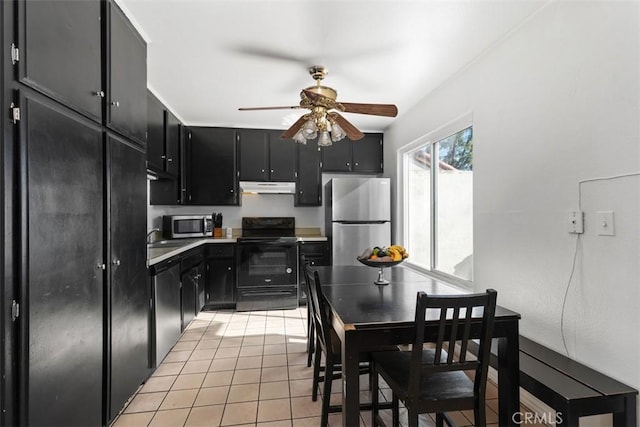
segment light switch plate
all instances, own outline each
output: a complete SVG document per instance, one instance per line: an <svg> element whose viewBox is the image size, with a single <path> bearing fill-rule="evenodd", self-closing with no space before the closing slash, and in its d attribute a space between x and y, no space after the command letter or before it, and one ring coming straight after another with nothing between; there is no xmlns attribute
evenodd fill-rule
<svg viewBox="0 0 640 427"><path fill-rule="evenodd" d="M581 234L584 232L583 219L583 211L568 211L567 224L569 234Z"/></svg>
<svg viewBox="0 0 640 427"><path fill-rule="evenodd" d="M598 235L607 236L615 236L615 230L614 211L596 211L596 216Z"/></svg>

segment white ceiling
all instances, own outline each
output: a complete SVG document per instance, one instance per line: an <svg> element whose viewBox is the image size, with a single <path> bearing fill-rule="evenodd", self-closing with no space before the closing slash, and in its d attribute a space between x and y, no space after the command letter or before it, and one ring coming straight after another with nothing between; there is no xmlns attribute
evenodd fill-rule
<svg viewBox="0 0 640 427"><path fill-rule="evenodd" d="M323 84L338 90L338 101L372 103L395 103L398 107L400 116L447 79L515 28L550 0L470 0L466 1L331 0L117 0L148 42L148 85L186 125L202 125L284 129L307 110L291 110L239 112L237 107L298 105L300 89L315 84L308 73L308 66L325 65L330 70ZM364 131L384 130L395 119L344 113L345 118Z"/></svg>

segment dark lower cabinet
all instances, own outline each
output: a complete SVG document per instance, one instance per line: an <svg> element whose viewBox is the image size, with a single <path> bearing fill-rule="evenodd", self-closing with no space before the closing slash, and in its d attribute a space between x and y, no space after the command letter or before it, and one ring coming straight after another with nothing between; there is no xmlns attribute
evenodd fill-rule
<svg viewBox="0 0 640 427"><path fill-rule="evenodd" d="M308 263L312 266L326 266L331 265L331 261L329 251L329 246L327 241L313 242L315 241L301 241L299 244L299 257L300 255L299 266L300 270L299 273L299 300L300 304L307 304L308 291L306 281L305 282L304 269L305 263Z"/></svg>
<svg viewBox="0 0 640 427"><path fill-rule="evenodd" d="M158 366L177 341L182 331L182 326L181 315L182 311L180 281L180 262L179 258L174 258L170 260L151 267L151 272L152 276L154 339L154 366Z"/></svg>
<svg viewBox="0 0 640 427"><path fill-rule="evenodd" d="M104 296L107 262L103 253L105 221L104 215L103 140L101 129L55 105L30 98L21 98L22 110L20 152L26 169L23 176L26 201L22 230L25 275L22 279L23 304L20 316L22 355L20 374L22 409L20 424L33 426L46 425L82 426L102 424L103 371L104 351Z"/></svg>
<svg viewBox="0 0 640 427"><path fill-rule="evenodd" d="M146 225L146 172L144 151L110 135L106 140L109 154L110 202L111 275L110 298L110 329L111 357L109 381L110 397L108 417L112 421L132 393L146 379L150 372L149 349L149 308L150 290L148 284L145 247Z"/></svg>
<svg viewBox="0 0 640 427"><path fill-rule="evenodd" d="M192 270L181 276L181 308L182 314L181 329L184 330L195 317L196 313L195 309L196 303L197 281L197 268L193 268Z"/></svg>
<svg viewBox="0 0 640 427"><path fill-rule="evenodd" d="M231 244L212 244L207 247L205 260L206 268L205 303L208 308L216 308L235 307L236 297L235 289L236 287L236 270L235 245Z"/></svg>
<svg viewBox="0 0 640 427"><path fill-rule="evenodd" d="M182 272L181 277L181 293L182 315L182 330L184 330L202 308L204 305L204 297L205 293L204 286L204 277L203 273L204 261L203 251L201 246L190 251L181 257Z"/></svg>

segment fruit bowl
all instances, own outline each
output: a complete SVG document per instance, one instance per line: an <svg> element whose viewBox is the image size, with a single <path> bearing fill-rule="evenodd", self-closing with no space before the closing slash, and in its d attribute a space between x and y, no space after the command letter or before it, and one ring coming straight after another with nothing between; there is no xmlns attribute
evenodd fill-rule
<svg viewBox="0 0 640 427"><path fill-rule="evenodd" d="M384 261L374 260L366 258L362 258L358 257L357 260L366 266L384 268L391 267L399 264L403 262L405 260L391 261Z"/></svg>
<svg viewBox="0 0 640 427"><path fill-rule="evenodd" d="M389 281L384 278L383 269L385 268L394 266L399 264L404 260L392 261L383 261L373 260L366 258L357 257L358 261L367 266L372 267L379 268L378 277L374 282L374 284L379 285L388 285Z"/></svg>

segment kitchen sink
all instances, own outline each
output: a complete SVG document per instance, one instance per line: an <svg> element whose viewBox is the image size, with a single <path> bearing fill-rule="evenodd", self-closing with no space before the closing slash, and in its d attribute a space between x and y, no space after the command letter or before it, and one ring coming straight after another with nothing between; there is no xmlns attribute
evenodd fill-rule
<svg viewBox="0 0 640 427"><path fill-rule="evenodd" d="M148 249L167 248L184 246L197 240L195 239L181 239L179 240L163 240L154 242L147 244Z"/></svg>

